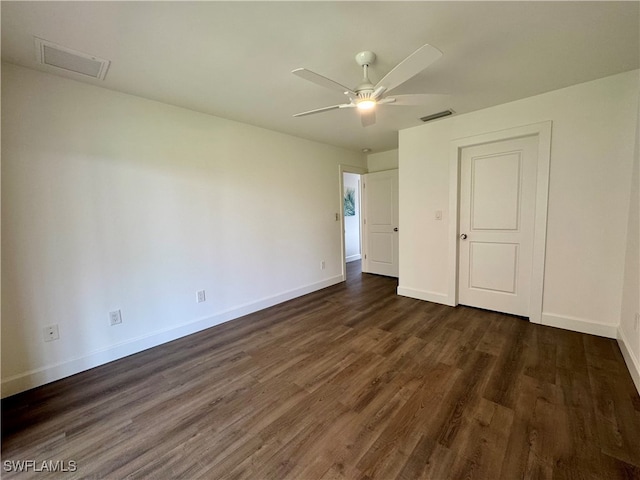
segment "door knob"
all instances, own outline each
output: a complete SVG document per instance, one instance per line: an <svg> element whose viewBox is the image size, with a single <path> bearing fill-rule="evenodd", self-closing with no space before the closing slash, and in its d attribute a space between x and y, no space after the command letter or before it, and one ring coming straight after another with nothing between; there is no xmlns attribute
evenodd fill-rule
<svg viewBox="0 0 640 480"><path fill-rule="evenodd" d="M396 227L392 230L394 230L394 232L398 232L398 227Z"/></svg>
<svg viewBox="0 0 640 480"><path fill-rule="evenodd" d="M462 240L466 240L467 238L467 234L464 233L460 235L460 237Z"/></svg>

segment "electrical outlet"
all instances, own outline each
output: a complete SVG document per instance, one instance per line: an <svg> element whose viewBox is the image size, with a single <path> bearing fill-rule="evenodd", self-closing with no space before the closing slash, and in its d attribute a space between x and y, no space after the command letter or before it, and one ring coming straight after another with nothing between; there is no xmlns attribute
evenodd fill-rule
<svg viewBox="0 0 640 480"><path fill-rule="evenodd" d="M60 339L59 338L59 333L58 324L54 324L46 327L43 330L44 342L49 342Z"/></svg>
<svg viewBox="0 0 640 480"><path fill-rule="evenodd" d="M435 220L442 220L442 211L439 210L435 212Z"/></svg>
<svg viewBox="0 0 640 480"><path fill-rule="evenodd" d="M635 319L634 326L635 331L639 331L640 329L640 313L636 313L635 315Z"/></svg>
<svg viewBox="0 0 640 480"><path fill-rule="evenodd" d="M324 270L326 266L325 263L325 262L323 259L320 264L321 271L322 270Z"/></svg>
<svg viewBox="0 0 640 480"><path fill-rule="evenodd" d="M113 326L122 323L122 319L121 312L118 308L118 310L109 312L110 325Z"/></svg>
<svg viewBox="0 0 640 480"><path fill-rule="evenodd" d="M201 303L206 301L205 290L200 290L202 291L198 291L196 296L197 298L197 303Z"/></svg>

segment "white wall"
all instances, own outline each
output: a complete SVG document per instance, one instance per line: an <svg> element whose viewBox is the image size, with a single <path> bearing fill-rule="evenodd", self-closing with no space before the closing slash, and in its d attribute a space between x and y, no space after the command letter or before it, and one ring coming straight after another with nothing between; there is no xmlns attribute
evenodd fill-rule
<svg viewBox="0 0 640 480"><path fill-rule="evenodd" d="M625 260L624 280L620 324L618 335L620 346L637 388L640 393L640 326L636 322L636 317L640 312L640 103L638 103L633 173L631 177L631 190L628 221L627 240Z"/></svg>
<svg viewBox="0 0 640 480"><path fill-rule="evenodd" d="M419 298L430 298L446 303L453 302L455 292L449 290L448 256L449 252L449 222L454 221L449 214L449 165L451 140L552 120L552 136L548 222L543 305L543 323L615 337L620 316L626 244L626 239L638 92L638 71L633 71L467 114L451 117L400 132L400 222L401 226L399 292ZM443 210L443 221L434 220L435 210Z"/></svg>
<svg viewBox="0 0 640 480"><path fill-rule="evenodd" d="M369 173L388 170L398 169L399 161L399 151L397 149L387 151L369 154L367 157L367 168Z"/></svg>
<svg viewBox="0 0 640 480"><path fill-rule="evenodd" d="M65 376L293 297L342 280L341 223L335 217L339 210L339 163L365 167L364 155L6 64L2 68L2 372L3 396ZM43 343L42 328L53 323L59 324L60 340ZM110 327L108 311L122 310L123 324ZM196 290L206 289L207 302L196 304ZM320 261L326 261L326 270L320 270Z"/></svg>
<svg viewBox="0 0 640 480"><path fill-rule="evenodd" d="M344 216L345 240L345 253L347 262L355 261L361 258L360 218L360 176L352 173L344 173L344 184L345 192L348 187L355 190L355 216Z"/></svg>

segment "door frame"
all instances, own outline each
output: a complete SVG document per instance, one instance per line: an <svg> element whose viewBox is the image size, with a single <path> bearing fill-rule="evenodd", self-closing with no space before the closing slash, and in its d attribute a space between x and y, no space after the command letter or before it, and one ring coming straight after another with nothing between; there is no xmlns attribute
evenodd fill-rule
<svg viewBox="0 0 640 480"><path fill-rule="evenodd" d="M342 274L341 272L342 281L346 281L346 248L345 233L344 210L344 173L352 173L362 175L368 173L367 168L348 165L339 164L339 196L340 214L339 212L340 224L341 250L342 262ZM363 252L364 238L365 233L363 227L364 209L363 202L360 200L360 247L361 253ZM360 190L358 194L361 198L362 182L360 182ZM364 256L363 254L361 262L364 262Z"/></svg>
<svg viewBox="0 0 640 480"><path fill-rule="evenodd" d="M536 136L538 140L538 159L536 179L536 191L530 295L529 318L531 322L540 324L542 315L547 223L552 121L537 123L453 140L450 142L449 179L449 209L451 221L449 225L448 244L450 245L448 259L449 283L449 298L453 300L452 306L458 306L459 211L461 154L464 148L484 144L532 136Z"/></svg>

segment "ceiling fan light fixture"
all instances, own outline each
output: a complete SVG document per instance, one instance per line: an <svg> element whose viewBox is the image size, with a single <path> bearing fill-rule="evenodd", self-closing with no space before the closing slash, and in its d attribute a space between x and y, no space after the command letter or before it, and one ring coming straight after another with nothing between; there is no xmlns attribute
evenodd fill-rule
<svg viewBox="0 0 640 480"><path fill-rule="evenodd" d="M360 110L364 110L364 111L373 109L375 106L377 102L374 100L369 99L365 99L360 101L357 103L357 108Z"/></svg>

